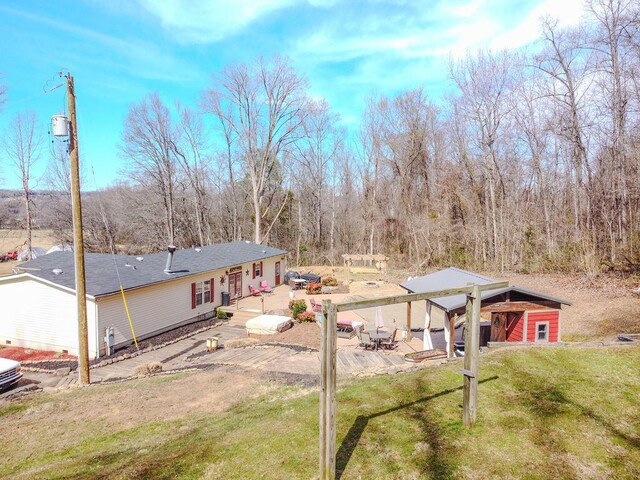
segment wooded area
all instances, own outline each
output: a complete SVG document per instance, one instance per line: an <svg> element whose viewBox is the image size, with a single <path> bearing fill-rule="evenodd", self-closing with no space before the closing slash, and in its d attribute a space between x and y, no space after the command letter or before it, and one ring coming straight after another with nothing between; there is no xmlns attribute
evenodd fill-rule
<svg viewBox="0 0 640 480"><path fill-rule="evenodd" d="M640 6L632 0L588 1L583 21L577 28L561 29L550 19L542 19L540 42L528 51L477 51L449 61L450 76L458 90L445 98L430 98L429 86L388 97L371 95L362 114L359 132L348 132L328 103L312 97L306 80L284 58L258 59L252 64L232 64L216 75L193 109L151 94L132 105L123 126L119 149L125 166L119 183L84 197L86 240L91 250L137 252L163 249L169 242L184 247L246 238L291 251L294 264L341 263L341 253L386 254L396 266L408 266L417 271L433 266L529 271L597 271L611 269L640 271ZM34 217L36 226L56 229L62 240L71 236L66 154L56 151L48 172L49 195L38 195ZM12 175L9 151L2 151L4 176ZM84 190L93 190L94 178L84 169ZM0 217L3 226L11 220Z"/></svg>

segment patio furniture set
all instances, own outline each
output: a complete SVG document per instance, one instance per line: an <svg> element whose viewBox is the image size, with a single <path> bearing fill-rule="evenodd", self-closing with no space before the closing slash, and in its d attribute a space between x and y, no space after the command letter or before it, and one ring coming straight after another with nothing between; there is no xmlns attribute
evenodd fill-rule
<svg viewBox="0 0 640 480"><path fill-rule="evenodd" d="M392 332L381 330L371 330L369 331L361 330L357 332L360 342L359 346L363 347L366 351L370 348L377 351L379 348L392 350L396 348L397 346L396 338L398 329L397 328Z"/></svg>
<svg viewBox="0 0 640 480"><path fill-rule="evenodd" d="M261 281L258 288L256 288L251 285L249 285L249 290L251 295L254 296L259 296L263 294L273 294L273 290L272 288L267 281L263 280L264 281Z"/></svg>

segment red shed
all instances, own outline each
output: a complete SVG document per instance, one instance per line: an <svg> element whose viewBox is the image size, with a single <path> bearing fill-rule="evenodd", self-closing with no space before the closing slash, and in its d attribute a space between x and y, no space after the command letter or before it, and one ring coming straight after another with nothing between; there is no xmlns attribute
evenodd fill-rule
<svg viewBox="0 0 640 480"><path fill-rule="evenodd" d="M485 346L488 341L499 342L560 342L561 322L561 310L563 305L572 305L567 301L548 294L512 285L505 288L482 292L481 316L484 320L480 343ZM463 287L472 284L485 284L497 282L497 280L474 273L455 268L448 268L431 274L410 279L400 285L410 292L423 292ZM464 295L458 295L432 299L427 302L427 315L430 316L432 307L443 310L447 327L454 326L460 317L465 314L466 299ZM452 333L455 329L448 328Z"/></svg>

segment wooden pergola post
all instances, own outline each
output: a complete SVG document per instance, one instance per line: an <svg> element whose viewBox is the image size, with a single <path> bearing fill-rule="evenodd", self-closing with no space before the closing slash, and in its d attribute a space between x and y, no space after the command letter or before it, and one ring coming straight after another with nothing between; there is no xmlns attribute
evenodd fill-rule
<svg viewBox="0 0 640 480"><path fill-rule="evenodd" d="M320 397L320 480L335 480L336 466L336 366L337 344L337 310L330 300L323 300L323 317L321 351L321 374Z"/></svg>
<svg viewBox="0 0 640 480"><path fill-rule="evenodd" d="M412 337L412 326L411 322L412 308L412 304L411 302L407 302L407 319L406 323L407 327L407 341L411 341Z"/></svg>
<svg viewBox="0 0 640 480"><path fill-rule="evenodd" d="M480 288L474 284L471 294L467 295L466 310L466 328L465 345L464 368L462 372L464 376L463 395L463 426L470 428L475 426L477 411L478 377L478 365L480 334L480 313L481 301Z"/></svg>
<svg viewBox="0 0 640 480"><path fill-rule="evenodd" d="M449 319L450 324L449 325L449 346L450 350L448 353L450 358L455 358L455 326L457 322L458 315L454 313Z"/></svg>

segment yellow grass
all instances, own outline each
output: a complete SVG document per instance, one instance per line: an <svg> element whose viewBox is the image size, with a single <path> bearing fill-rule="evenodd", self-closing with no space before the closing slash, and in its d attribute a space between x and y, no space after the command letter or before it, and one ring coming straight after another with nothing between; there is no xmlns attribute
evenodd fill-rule
<svg viewBox="0 0 640 480"><path fill-rule="evenodd" d="M4 254L10 251L16 250L21 251L26 241L26 230L20 229L0 229L0 254ZM58 243L54 235L52 230L34 230L32 233L32 245L35 247L40 247L47 250ZM11 269L19 263L14 261L0 263L0 275L6 275L11 273Z"/></svg>

